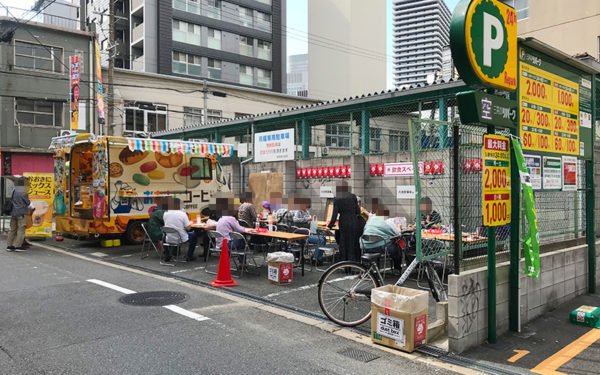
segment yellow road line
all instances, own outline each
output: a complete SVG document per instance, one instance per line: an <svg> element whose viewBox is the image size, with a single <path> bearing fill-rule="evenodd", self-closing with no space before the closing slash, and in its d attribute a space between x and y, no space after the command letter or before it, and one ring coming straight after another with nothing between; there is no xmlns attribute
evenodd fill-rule
<svg viewBox="0 0 600 375"><path fill-rule="evenodd" d="M600 339L600 329L592 329L559 351L536 366L535 368L531 369L531 372L544 375L551 375L566 374L564 373L555 371L580 353Z"/></svg>
<svg viewBox="0 0 600 375"><path fill-rule="evenodd" d="M530 351L526 350L512 350L517 353L506 361L513 363L520 359L526 355L530 353Z"/></svg>

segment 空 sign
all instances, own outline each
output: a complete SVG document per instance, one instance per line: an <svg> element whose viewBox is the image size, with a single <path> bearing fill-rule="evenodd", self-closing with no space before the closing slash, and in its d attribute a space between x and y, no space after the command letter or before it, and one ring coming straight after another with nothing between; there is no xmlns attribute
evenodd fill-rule
<svg viewBox="0 0 600 375"><path fill-rule="evenodd" d="M462 79L469 85L475 87L491 87L514 91L517 86L517 15L515 10L497 0L463 0L455 8L451 22L450 35L452 56L456 67Z"/></svg>

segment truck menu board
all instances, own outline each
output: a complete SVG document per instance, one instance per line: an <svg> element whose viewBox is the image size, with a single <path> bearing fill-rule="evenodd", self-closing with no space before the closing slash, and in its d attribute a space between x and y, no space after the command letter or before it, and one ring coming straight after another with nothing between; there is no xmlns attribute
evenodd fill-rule
<svg viewBox="0 0 600 375"><path fill-rule="evenodd" d="M580 111L579 106L580 96L579 83L565 78L546 70L541 59L525 62L522 58L528 55L522 52L519 64L521 77L519 90L521 134L524 150L574 155L579 155L580 151L579 138L579 117Z"/></svg>

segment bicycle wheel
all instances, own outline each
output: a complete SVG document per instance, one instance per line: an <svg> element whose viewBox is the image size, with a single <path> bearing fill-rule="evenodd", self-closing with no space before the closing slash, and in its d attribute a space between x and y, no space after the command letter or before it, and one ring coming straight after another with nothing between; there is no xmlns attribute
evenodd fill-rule
<svg viewBox="0 0 600 375"><path fill-rule="evenodd" d="M425 262L425 270L428 283L430 289L435 300L438 302L442 301L442 302L447 300L447 294L444 288L443 284L431 262Z"/></svg>
<svg viewBox="0 0 600 375"><path fill-rule="evenodd" d="M359 263L348 261L344 261L335 264L326 270L319 281L318 288L318 298L320 306L325 315L331 320L336 323L343 326L355 326L363 323L369 319L371 314L371 289L380 286L379 281L369 271L366 267Z"/></svg>

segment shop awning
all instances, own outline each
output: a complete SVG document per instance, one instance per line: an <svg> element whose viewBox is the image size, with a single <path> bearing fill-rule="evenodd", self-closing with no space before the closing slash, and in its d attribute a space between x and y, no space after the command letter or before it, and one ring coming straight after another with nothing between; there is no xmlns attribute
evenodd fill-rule
<svg viewBox="0 0 600 375"><path fill-rule="evenodd" d="M195 154L201 155L206 154L214 154L226 157L233 156L234 148L232 144L196 142L173 140L138 138L126 138L131 151L142 151L168 153Z"/></svg>

